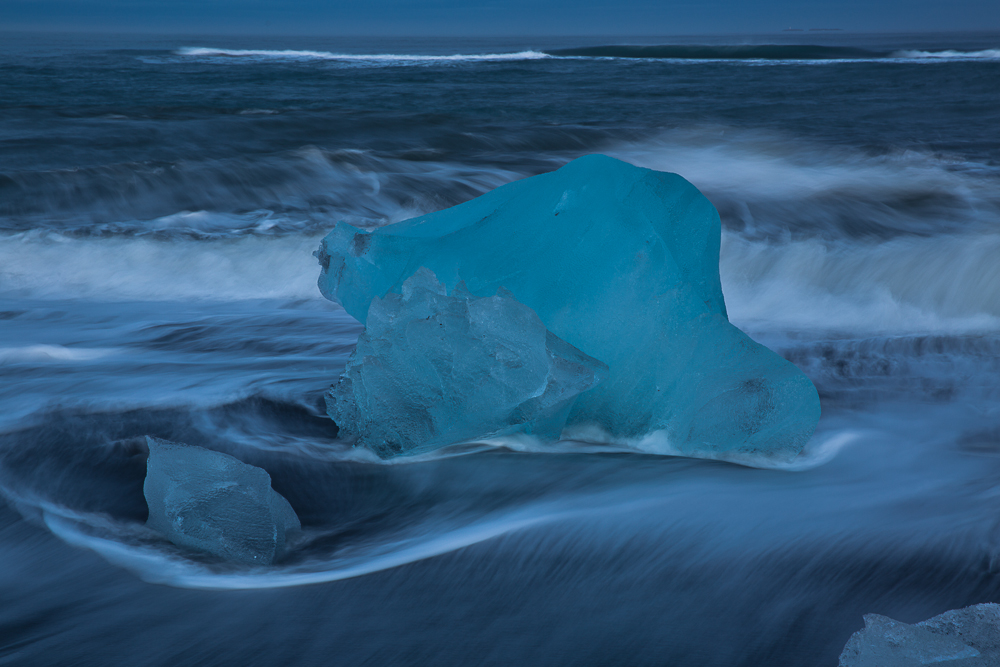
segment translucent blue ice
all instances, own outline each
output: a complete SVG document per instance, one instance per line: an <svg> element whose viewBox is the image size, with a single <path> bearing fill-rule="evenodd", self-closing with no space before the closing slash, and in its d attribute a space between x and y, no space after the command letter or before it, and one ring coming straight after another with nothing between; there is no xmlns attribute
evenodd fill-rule
<svg viewBox="0 0 1000 667"><path fill-rule="evenodd" d="M288 502L272 489L269 475L263 469L244 463L229 455L194 446L184 445L146 436L149 452L146 477L143 488L149 511L147 524L178 545L210 553L229 560L249 564L269 564L282 552L288 532L300 530L299 520Z"/></svg>
<svg viewBox="0 0 1000 667"><path fill-rule="evenodd" d="M327 394L328 412L341 429L341 434L387 458L401 454L411 455L454 443L521 432L551 439L558 438L577 395L597 385L607 374L607 367L551 334L532 310L516 301L502 287L495 296L475 298L460 284L449 294L428 269L421 269L403 283L401 295L391 293L371 301L365 329L341 379Z"/></svg>
<svg viewBox="0 0 1000 667"><path fill-rule="evenodd" d="M1000 663L1000 605L987 603L949 611L925 621L911 625L876 614L864 615L865 627L850 637L840 657L840 667L917 667L930 664L951 665L966 667L994 667Z"/></svg>
<svg viewBox="0 0 1000 667"><path fill-rule="evenodd" d="M504 185L467 203L367 232L342 222L324 239L317 255L321 262L320 290L363 323L374 300L402 292L405 280L426 266L452 291L461 281L474 296L487 297L504 287L517 301L533 309L549 332L610 367L608 379L579 397L567 418L570 425L595 425L617 438L635 438L659 431L677 453L726 458L788 460L795 457L813 433L820 414L818 395L810 380L792 364L752 340L728 321L719 276L720 221L715 208L696 188L676 174L643 169L599 154L579 158L558 170ZM374 412L372 419L402 419L401 415Z"/></svg>

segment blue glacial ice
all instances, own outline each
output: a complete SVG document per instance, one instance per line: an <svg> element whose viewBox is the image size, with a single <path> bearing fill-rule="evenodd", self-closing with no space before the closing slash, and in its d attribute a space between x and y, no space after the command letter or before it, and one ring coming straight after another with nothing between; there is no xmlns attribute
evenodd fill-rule
<svg viewBox="0 0 1000 667"><path fill-rule="evenodd" d="M720 220L714 207L695 187L676 174L643 169L599 154L572 161L558 170L511 183L454 207L367 232L342 222L324 239L317 254L322 267L319 286L325 296L343 305L351 316L370 326L373 303L403 294L405 282L422 267L432 271L449 292L461 288L482 299L500 291L535 312L548 332L608 366L608 378L577 397L565 421L569 427L598 427L613 438L632 439L655 433L665 437L674 453L749 461L787 461L795 457L812 435L821 412L817 392L807 377L792 364L752 340L728 321L719 276ZM359 407L355 419L384 423L411 418L374 399ZM374 354L366 355L366 364L381 359L386 373L420 374L419 362L408 368L405 356ZM449 396L428 395L413 404L442 401L441 411L454 404ZM467 411L451 416L472 425L477 415ZM498 362L488 355L477 360L484 368ZM346 412L338 407L330 416L345 418ZM482 427L494 428L486 418Z"/></svg>
<svg viewBox="0 0 1000 667"><path fill-rule="evenodd" d="M839 667L916 667L929 664L952 665L964 667L994 667L1000 663L1000 605L987 603L949 611L925 621L910 625L875 613L864 616L865 627L850 637L840 657Z"/></svg>
<svg viewBox="0 0 1000 667"><path fill-rule="evenodd" d="M246 564L270 565L284 548L287 534L301 529L299 520L288 502L271 488L270 476L262 469L242 462L232 456L198 447L175 443L147 436L149 455L143 490L149 510L147 525L161 533L177 545L210 553L225 559Z"/></svg>
<svg viewBox="0 0 1000 667"><path fill-rule="evenodd" d="M371 301L364 330L339 382L327 394L328 413L341 428L341 434L387 458L401 454L412 455L454 443L524 432L548 439L558 439L577 395L597 385L607 374L607 367L548 332L537 315L501 287L493 297L476 298L460 283L449 293L428 269L420 269L401 285L401 294L390 293Z"/></svg>

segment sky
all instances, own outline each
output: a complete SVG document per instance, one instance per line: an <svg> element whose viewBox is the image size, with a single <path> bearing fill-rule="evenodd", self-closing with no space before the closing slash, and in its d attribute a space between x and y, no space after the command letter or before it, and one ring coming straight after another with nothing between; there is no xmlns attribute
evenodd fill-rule
<svg viewBox="0 0 1000 667"><path fill-rule="evenodd" d="M0 0L0 29L13 29L232 34L396 35L441 36L634 34L639 35L758 33L777 32L787 28L813 29L832 28L863 32L891 32L1000 30L1000 0L722 0L364 0Z"/></svg>

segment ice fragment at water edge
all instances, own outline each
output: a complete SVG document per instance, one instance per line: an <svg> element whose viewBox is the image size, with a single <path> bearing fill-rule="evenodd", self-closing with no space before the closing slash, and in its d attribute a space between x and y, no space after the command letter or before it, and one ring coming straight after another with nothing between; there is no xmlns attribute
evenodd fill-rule
<svg viewBox="0 0 1000 667"><path fill-rule="evenodd" d="M149 511L147 524L178 545L214 554L225 559L248 564L270 564L282 551L288 533L300 529L300 523L289 503L271 488L270 476L263 469L244 463L229 455L194 446L186 445L146 436L149 452L146 477L143 488Z"/></svg>

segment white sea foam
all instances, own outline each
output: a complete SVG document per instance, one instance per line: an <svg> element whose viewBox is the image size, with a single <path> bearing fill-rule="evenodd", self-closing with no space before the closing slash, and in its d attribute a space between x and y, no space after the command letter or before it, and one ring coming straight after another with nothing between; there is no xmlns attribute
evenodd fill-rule
<svg viewBox="0 0 1000 667"><path fill-rule="evenodd" d="M878 333L996 331L1000 323L1000 234L946 236L937 238L908 237L880 243L807 241L780 243L752 242L733 234L724 234L720 270L730 317L735 324L752 328L826 329Z"/></svg>
<svg viewBox="0 0 1000 667"><path fill-rule="evenodd" d="M312 253L319 245L319 236L286 236L274 238L255 236L220 241L159 241L142 238L78 239L55 234L25 233L4 238L0 246L0 294L33 298L87 298L99 300L236 300L262 298L319 298L316 284L319 268Z"/></svg>
<svg viewBox="0 0 1000 667"><path fill-rule="evenodd" d="M16 347L0 347L0 365L6 364L32 362L73 362L88 361L105 357L116 352L114 348L87 348L67 347L60 345L43 345Z"/></svg>
<svg viewBox="0 0 1000 667"><path fill-rule="evenodd" d="M619 145L607 153L640 166L679 173L711 197L715 193L752 200L802 200L812 197L837 197L847 200L876 200L883 202L894 196L917 198L930 193L944 193L966 202L969 208L997 208L997 173L987 174L990 168L913 151L871 156L854 149L804 141L774 132L739 130L723 126L706 126L668 132L651 141Z"/></svg>
<svg viewBox="0 0 1000 667"><path fill-rule="evenodd" d="M381 63L491 61L532 60L550 58L548 54L535 51L524 51L511 53L463 54L439 55L411 54L351 54L320 51L288 50L241 50L199 47L186 47L178 50L178 54L191 57L214 58L224 57L229 58L276 59L285 60L316 60Z"/></svg>
<svg viewBox="0 0 1000 667"><path fill-rule="evenodd" d="M111 563L132 571L146 581L186 588L216 590L277 588L344 580L416 562L458 550L515 531L551 521L555 518L539 515L489 521L416 540L409 544L394 545L383 552L367 554L363 557L308 564L299 568L283 568L226 574L214 572L198 563L181 557L172 556L149 546L131 544L80 530L79 524L53 513L45 513L45 524L52 532L70 544L95 551Z"/></svg>
<svg viewBox="0 0 1000 667"><path fill-rule="evenodd" d="M640 437L628 438L615 437L596 425L569 426L559 441L547 441L528 434L517 434L484 440L484 445L521 452L555 454L619 454L625 452L723 461L748 467L792 471L801 471L817 467L833 459L840 450L856 440L858 436L855 432L825 432L814 437L797 457L791 461L770 460L764 457L730 452L717 452L705 450L699 452L681 451L673 445L664 430L657 430Z"/></svg>
<svg viewBox="0 0 1000 667"><path fill-rule="evenodd" d="M976 51L960 51L956 50L934 51L912 50L901 50L893 53L891 57L907 59L942 60L991 60L1000 59L1000 49L985 49Z"/></svg>
<svg viewBox="0 0 1000 667"><path fill-rule="evenodd" d="M46 502L23 500L18 505L30 510L35 506L46 526L57 536L72 545L93 550L110 562L133 572L146 581L185 588L220 590L277 588L343 580L393 568L431 558L525 529L566 520L632 511L654 505L662 499L628 498L613 504L595 502L589 507L561 502L541 503L495 516L452 525L428 526L427 531L380 542L374 541L353 555L341 555L288 567L254 568L228 573L218 571L185 557L172 548L162 548L154 534L145 526L112 520L102 515L80 512Z"/></svg>
<svg viewBox="0 0 1000 667"><path fill-rule="evenodd" d="M1000 234L969 234L938 237L903 237L883 242L806 240L779 242L751 240L729 231L723 234L720 270L730 317L738 325L757 329L775 326L795 330L831 329L876 332L951 332L997 329L1000 319ZM8 237L0 246L0 295L36 298L84 298L100 300L236 300L266 298L319 299L315 281L319 270L312 253L320 237L250 237L215 241L159 241L148 239L73 239L50 234L42 237Z"/></svg>
<svg viewBox="0 0 1000 667"><path fill-rule="evenodd" d="M359 54L309 50L229 49L210 47L184 47L177 50L177 54L185 57L266 60L270 59L306 61L313 60L373 63L415 63L496 61L562 58L604 60L635 59L629 55L553 55L543 52L531 50L508 53L458 54L397 54L393 53ZM807 58L765 59L748 57L716 58L665 57L658 59L680 64L688 63L723 62L755 64L816 64L855 63L864 61L899 60L919 61L924 60L987 60L1000 59L1000 49L927 51L914 49L894 51L886 57L858 58Z"/></svg>

